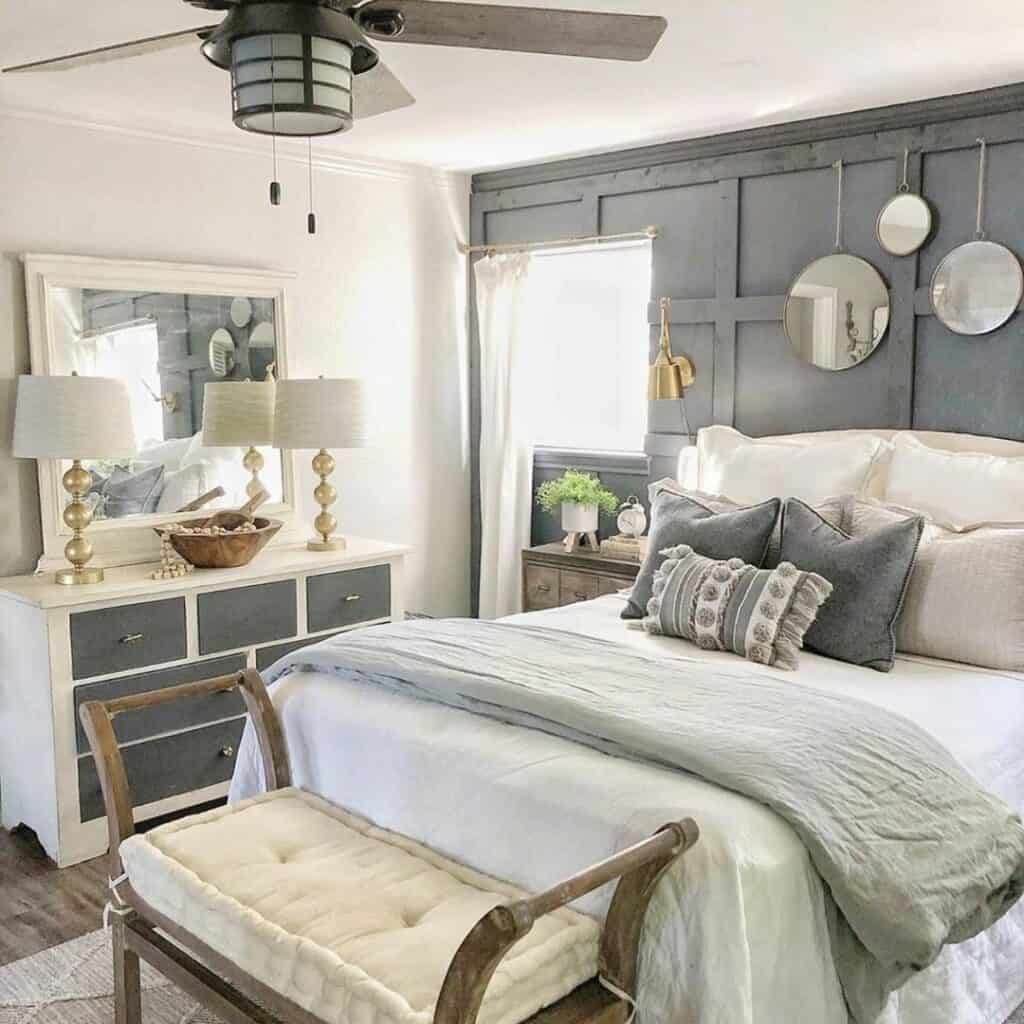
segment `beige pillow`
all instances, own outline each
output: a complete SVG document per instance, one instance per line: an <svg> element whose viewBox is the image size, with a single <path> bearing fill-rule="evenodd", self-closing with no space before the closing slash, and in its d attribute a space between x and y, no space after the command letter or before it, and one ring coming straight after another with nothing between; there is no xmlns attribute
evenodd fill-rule
<svg viewBox="0 0 1024 1024"><path fill-rule="evenodd" d="M743 504L752 504L774 497L797 497L810 504L816 504L833 495L850 493L864 494L876 462L889 445L885 440L867 435L859 435L812 444L750 438L729 427L716 425L700 429L698 436L698 481L700 491L724 495Z"/></svg>
<svg viewBox="0 0 1024 1024"><path fill-rule="evenodd" d="M908 433L895 435L884 498L887 503L907 508L916 508L940 521L962 526L991 522L995 523L1018 522L1024 517L1024 457L1005 457L981 452L945 451L929 447Z"/></svg>
<svg viewBox="0 0 1024 1024"><path fill-rule="evenodd" d="M927 520L914 569L896 628L897 651L1005 670L1024 672L1024 523L992 524L956 529ZM871 501L850 502L841 528L854 537L866 535L881 527L920 514L912 510Z"/></svg>

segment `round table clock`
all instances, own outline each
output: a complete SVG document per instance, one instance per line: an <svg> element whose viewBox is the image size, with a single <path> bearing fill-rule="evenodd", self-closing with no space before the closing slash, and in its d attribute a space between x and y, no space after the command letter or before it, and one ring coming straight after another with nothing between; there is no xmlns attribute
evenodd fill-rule
<svg viewBox="0 0 1024 1024"><path fill-rule="evenodd" d="M639 539L643 534L647 525L647 518L645 510L635 495L631 495L620 508L617 520L617 525L620 532L623 536Z"/></svg>

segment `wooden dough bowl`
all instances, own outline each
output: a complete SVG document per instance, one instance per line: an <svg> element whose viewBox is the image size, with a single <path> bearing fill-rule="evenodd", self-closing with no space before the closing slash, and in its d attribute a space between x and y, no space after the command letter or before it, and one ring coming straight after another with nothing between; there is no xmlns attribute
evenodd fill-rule
<svg viewBox="0 0 1024 1024"><path fill-rule="evenodd" d="M197 568L233 568L247 565L269 542L281 528L283 521L259 517L254 517L255 531L215 535L189 534L174 532L169 533L170 544L182 558ZM206 519L184 521L181 525L195 528L205 525Z"/></svg>

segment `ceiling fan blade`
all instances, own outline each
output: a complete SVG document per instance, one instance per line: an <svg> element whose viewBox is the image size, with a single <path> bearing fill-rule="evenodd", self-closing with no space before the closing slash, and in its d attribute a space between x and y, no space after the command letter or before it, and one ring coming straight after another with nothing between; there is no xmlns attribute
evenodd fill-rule
<svg viewBox="0 0 1024 1024"><path fill-rule="evenodd" d="M415 99L387 67L381 61L371 70L355 76L353 87L353 110L355 118L360 120L415 104Z"/></svg>
<svg viewBox="0 0 1024 1024"><path fill-rule="evenodd" d="M44 71L65 71L89 65L99 64L152 53L189 43L215 29L215 24L150 37L121 44L117 44L43 60L8 67L1 69L6 73Z"/></svg>
<svg viewBox="0 0 1024 1024"><path fill-rule="evenodd" d="M368 36L400 42L529 52L635 61L647 59L668 25L661 16L635 15L427 0L371 0L355 9L353 16ZM405 25L398 34L394 33L396 11Z"/></svg>

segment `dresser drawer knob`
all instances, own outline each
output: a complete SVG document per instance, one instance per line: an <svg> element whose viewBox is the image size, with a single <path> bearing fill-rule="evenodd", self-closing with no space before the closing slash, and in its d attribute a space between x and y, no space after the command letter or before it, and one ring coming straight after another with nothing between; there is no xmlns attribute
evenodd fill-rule
<svg viewBox="0 0 1024 1024"><path fill-rule="evenodd" d="M549 584L538 584L536 588L538 593L546 593L550 592L551 588Z"/></svg>
<svg viewBox="0 0 1024 1024"><path fill-rule="evenodd" d="M224 747L220 749L220 755L225 758L232 758L235 754L235 750L233 746L229 745Z"/></svg>
<svg viewBox="0 0 1024 1024"><path fill-rule="evenodd" d="M355 602L361 600L361 595L357 594L350 594L345 597L345 602Z"/></svg>
<svg viewBox="0 0 1024 1024"><path fill-rule="evenodd" d="M578 600L582 601L587 599L588 595L582 592L576 591L573 596Z"/></svg>
<svg viewBox="0 0 1024 1024"><path fill-rule="evenodd" d="M126 646L133 646L142 643L144 639L144 633L134 633L123 636L119 639L119 644Z"/></svg>

